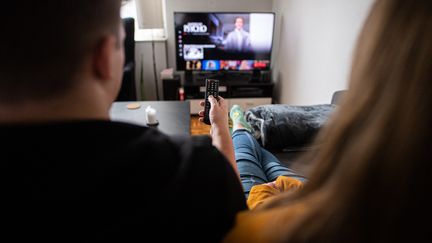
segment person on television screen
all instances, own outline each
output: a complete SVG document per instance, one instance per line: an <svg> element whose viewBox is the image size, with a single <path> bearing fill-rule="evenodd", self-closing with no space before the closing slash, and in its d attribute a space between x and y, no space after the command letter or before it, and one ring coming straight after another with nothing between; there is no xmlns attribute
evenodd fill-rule
<svg viewBox="0 0 432 243"><path fill-rule="evenodd" d="M228 33L227 37L225 41L225 49L226 51L237 52L249 52L251 49L250 34L246 31L243 29L244 23L245 21L243 17L238 16L235 20L235 29Z"/></svg>
<svg viewBox="0 0 432 243"><path fill-rule="evenodd" d="M216 61L212 60L208 61L205 64L205 70L217 70L219 69L219 65L217 65Z"/></svg>
<svg viewBox="0 0 432 243"><path fill-rule="evenodd" d="M193 69L196 70L201 70L202 65L201 62L202 61L195 60L197 61L193 61Z"/></svg>
<svg viewBox="0 0 432 243"><path fill-rule="evenodd" d="M253 69L251 64L250 61L246 60L242 60L240 65L239 70L251 70Z"/></svg>

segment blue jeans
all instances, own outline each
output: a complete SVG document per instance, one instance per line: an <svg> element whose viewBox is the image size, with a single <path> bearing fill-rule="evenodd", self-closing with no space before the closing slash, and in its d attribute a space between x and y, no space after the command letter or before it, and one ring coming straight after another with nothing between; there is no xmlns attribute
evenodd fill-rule
<svg viewBox="0 0 432 243"><path fill-rule="evenodd" d="M252 187L252 186L271 182L277 179L277 177L282 175L297 179L301 181L305 181L305 177L300 175L280 162L275 156L261 146L257 141L247 130L239 129L232 134L236 160L246 198L247 198Z"/></svg>

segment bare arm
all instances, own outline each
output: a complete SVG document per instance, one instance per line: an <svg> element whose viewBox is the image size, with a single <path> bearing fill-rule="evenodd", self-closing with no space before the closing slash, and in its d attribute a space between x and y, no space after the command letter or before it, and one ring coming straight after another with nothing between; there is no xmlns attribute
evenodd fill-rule
<svg viewBox="0 0 432 243"><path fill-rule="evenodd" d="M210 133L212 137L213 144L228 160L239 177L239 173L238 171L234 153L234 149L232 140L231 135L229 131L228 118L228 107L227 103L223 98L219 96L219 100L217 100L210 95L209 100L211 107L209 114L211 123L211 129ZM204 112L202 111L198 114L201 116L199 121L203 121L202 117ZM201 106L204 106L204 102L201 102Z"/></svg>

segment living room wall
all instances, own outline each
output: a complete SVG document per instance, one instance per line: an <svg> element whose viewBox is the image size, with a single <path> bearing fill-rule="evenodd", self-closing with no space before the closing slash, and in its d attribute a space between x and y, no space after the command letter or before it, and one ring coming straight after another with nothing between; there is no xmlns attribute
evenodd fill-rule
<svg viewBox="0 0 432 243"><path fill-rule="evenodd" d="M273 7L277 17L275 33L275 45L273 59L273 68L274 76L277 80L275 97L280 103L296 105L305 105L329 103L334 91L347 88L353 50L355 46L357 37L374 0L273 0Z"/></svg>
<svg viewBox="0 0 432 243"><path fill-rule="evenodd" d="M329 103L333 92L340 89L346 89L351 65L352 54L358 34L370 8L374 0L235 0L165 0L167 34L168 40L156 42L157 73L168 67L175 68L175 46L173 20L173 12L178 11L259 11L263 12L272 11L276 13L276 21L272 62L273 73L276 84L274 97L276 102L297 105ZM144 91L146 100L152 100L156 98L153 70L151 42L138 42L136 48L137 67L144 63ZM137 68L137 83L140 79L140 69ZM159 79L159 91L161 95L162 84Z"/></svg>

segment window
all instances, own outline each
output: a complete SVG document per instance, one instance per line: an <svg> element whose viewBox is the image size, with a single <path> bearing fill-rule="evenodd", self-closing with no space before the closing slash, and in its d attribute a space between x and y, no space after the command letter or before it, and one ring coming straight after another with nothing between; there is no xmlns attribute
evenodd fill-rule
<svg viewBox="0 0 432 243"><path fill-rule="evenodd" d="M157 25L164 25L163 17L164 1L162 0L129 0L122 6L121 13L121 18L127 18L127 17L135 19L135 41L143 41L162 40L166 40L166 35L165 26L162 28L145 28L147 22L154 26L155 22L159 21ZM146 11L149 12L151 13L146 13Z"/></svg>

